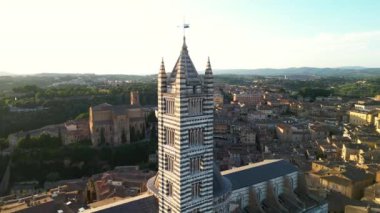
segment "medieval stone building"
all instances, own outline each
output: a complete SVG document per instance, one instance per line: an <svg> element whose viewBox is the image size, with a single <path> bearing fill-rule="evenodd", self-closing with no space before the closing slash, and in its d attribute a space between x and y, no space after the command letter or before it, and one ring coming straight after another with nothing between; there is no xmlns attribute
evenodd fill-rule
<svg viewBox="0 0 380 213"><path fill-rule="evenodd" d="M149 110L142 108L139 103L138 92L131 92L131 105L121 105L115 106L105 103L95 106L89 108L89 123L91 138L93 145L105 144L114 145L130 143L136 140L142 139L145 137L146 117L149 112Z"/></svg>

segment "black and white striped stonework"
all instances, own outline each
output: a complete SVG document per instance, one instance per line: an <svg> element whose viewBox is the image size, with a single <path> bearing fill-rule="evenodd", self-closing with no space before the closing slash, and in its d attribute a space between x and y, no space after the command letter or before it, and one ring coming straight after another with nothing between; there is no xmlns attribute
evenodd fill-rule
<svg viewBox="0 0 380 213"><path fill-rule="evenodd" d="M158 174L159 182L158 196L160 212L213 212L213 84L212 73L209 61L208 62L204 81L199 77L191 60L188 54L186 43L184 42L181 53L171 74L167 78L163 62L158 77L158 140L159 170ZM192 164L190 162L191 159L196 159ZM194 167L194 162L198 164ZM169 163L174 165L165 165ZM174 130L174 138L172 133Z"/></svg>

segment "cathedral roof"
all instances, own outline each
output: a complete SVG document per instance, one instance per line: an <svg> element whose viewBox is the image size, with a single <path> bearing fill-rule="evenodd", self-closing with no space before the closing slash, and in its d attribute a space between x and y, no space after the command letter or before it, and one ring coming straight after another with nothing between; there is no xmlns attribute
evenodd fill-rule
<svg viewBox="0 0 380 213"><path fill-rule="evenodd" d="M178 72L182 72L185 74L186 82L187 85L196 85L201 84L200 77L199 77L195 67L189 55L186 43L186 40L184 36L183 40L183 44L181 52L179 57L169 77L169 83L175 83L175 80Z"/></svg>
<svg viewBox="0 0 380 213"><path fill-rule="evenodd" d="M152 195L146 193L135 197L124 199L92 209L93 212L104 213L109 213L130 212L152 213L154 213L159 212L157 199Z"/></svg>
<svg viewBox="0 0 380 213"><path fill-rule="evenodd" d="M214 198L225 194L230 192L231 190L231 183L227 178L223 177L214 162L213 175L213 194Z"/></svg>
<svg viewBox="0 0 380 213"><path fill-rule="evenodd" d="M265 160L261 162L248 165L229 170L223 171L222 175L230 180L232 184L232 190L234 190L254 185L287 175L294 172L298 172L297 168L290 163L284 160L280 160Z"/></svg>

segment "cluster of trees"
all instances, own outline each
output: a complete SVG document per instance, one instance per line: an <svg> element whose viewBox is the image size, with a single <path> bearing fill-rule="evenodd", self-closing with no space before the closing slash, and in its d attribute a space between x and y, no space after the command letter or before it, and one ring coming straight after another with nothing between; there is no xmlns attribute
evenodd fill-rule
<svg viewBox="0 0 380 213"><path fill-rule="evenodd" d="M132 126L131 128L130 126L130 141L134 142L137 141L141 140L145 138L145 127L141 130L143 131L139 131L135 130L136 129Z"/></svg>
<svg viewBox="0 0 380 213"><path fill-rule="evenodd" d="M14 89L19 92L26 92L25 97L21 97L16 100L11 97L5 97L2 101L0 98L0 137L6 137L10 134L15 132L41 128L46 125L61 123L71 119L76 119L79 114L83 114L78 118L87 118L88 107L106 102L114 105L125 104L129 104L130 100L130 92L137 90L140 94L140 103L144 105L157 105L156 83L132 83L119 86L113 86L108 88L96 89L100 93L95 93L95 95L83 96L79 98L58 98L47 96L41 96L36 99L35 96L35 92L44 91L40 94L47 94L47 91L53 91L57 94L76 95L83 95L82 91L93 90L85 86L74 86L70 85L54 88L47 88L45 89L34 86L25 86ZM32 112L27 112L13 113L9 111L7 104L11 104L23 107L41 105L48 108L47 110Z"/></svg>
<svg viewBox="0 0 380 213"><path fill-rule="evenodd" d="M0 113L2 113L2 114L7 112L8 110L8 106L5 101L5 100L0 98Z"/></svg>
<svg viewBox="0 0 380 213"><path fill-rule="evenodd" d="M334 92L336 95L352 97L372 97L379 94L380 90L380 78L374 78L370 79L367 79L350 83L346 83L339 85L338 85L334 88Z"/></svg>
<svg viewBox="0 0 380 213"><path fill-rule="evenodd" d="M7 93L12 92L13 88L20 87L22 87L26 85L40 85L38 86L45 87L50 85L53 83L66 80L71 80L75 78L73 77L64 77L62 76L57 78L56 76L49 76L33 75L31 76L0 76L0 91Z"/></svg>
<svg viewBox="0 0 380 213"><path fill-rule="evenodd" d="M19 87L13 88L13 92L17 94L18 98L16 100L12 97L6 98L7 103L15 106L24 107L30 107L42 105L46 105L49 100L54 99L65 98L69 100L71 96L71 99L84 97L89 96L89 97L94 96L99 96L106 95L110 94L110 90L98 88L94 86L76 85L66 85L62 86L54 87L41 88L35 85L27 85Z"/></svg>
<svg viewBox="0 0 380 213"><path fill-rule="evenodd" d="M52 149L61 147L63 145L60 137L53 137L48 134L43 134L38 137L30 137L30 135L28 135L24 138L19 141L18 144L18 148L23 149L31 149L29 150L36 149Z"/></svg>
<svg viewBox="0 0 380 213"><path fill-rule="evenodd" d="M76 100L68 101L56 100L52 100L45 106L49 108L47 110L32 112L18 112L0 111L0 137L8 137L9 134L20 131L25 131L40 128L47 125L61 123L74 118L79 114L88 111L88 107L91 105L91 101L87 100ZM97 103L101 103L102 100L97 100L96 99Z"/></svg>
<svg viewBox="0 0 380 213"><path fill-rule="evenodd" d="M224 103L231 103L231 102L233 99L233 95L231 93L227 93L222 90L221 89L222 96L223 94L223 99Z"/></svg>
<svg viewBox="0 0 380 213"><path fill-rule="evenodd" d="M347 97L357 98L368 97L373 97L379 94L380 88L380 78L373 78L375 79L370 79L359 81L352 82L351 80L345 81L330 81L331 79L326 81L327 85L324 87L316 87L315 85L304 87L298 90L298 94L304 97L308 97L312 99L312 100L319 96L323 96L324 97L332 95Z"/></svg>
<svg viewBox="0 0 380 213"><path fill-rule="evenodd" d="M330 77L328 78L324 78L318 79L311 81L287 80L272 80L278 82L272 82L282 86L288 90L292 91L296 91L296 94L304 97L308 97L312 100L319 96L325 96L334 95L338 96L358 98L363 97L372 97L378 94L380 90L380 78L376 78L366 79L359 80L355 78L335 77Z"/></svg>
<svg viewBox="0 0 380 213"><path fill-rule="evenodd" d="M8 140L4 138L0 138L0 152L8 148L9 147L9 143Z"/></svg>
<svg viewBox="0 0 380 213"><path fill-rule="evenodd" d="M328 89L319 88L315 88L305 87L306 88L301 88L298 93L298 95L301 95L303 97L307 97L311 99L311 100L315 100L316 97L326 97L331 95L332 93L332 91Z"/></svg>
<svg viewBox="0 0 380 213"><path fill-rule="evenodd" d="M214 76L214 80L217 84L218 82L222 83L225 83L233 85L251 85L253 81L265 79L265 77L252 75L237 75L227 74L225 75L216 75Z"/></svg>
<svg viewBox="0 0 380 213"><path fill-rule="evenodd" d="M29 85L13 88L13 92L17 93L18 98L16 99L12 96L6 97L4 98L7 104L23 107L28 106L47 105L52 100L62 99L65 100L73 100L82 98L85 99L95 99L101 97L108 98L113 103L129 103L130 99L129 95L131 91L139 91L142 96L140 96L140 102L143 104L155 104L157 99L156 88L156 83L133 83L123 84L116 86L108 86L100 85L96 86L78 85L66 85L54 87L41 88L35 85Z"/></svg>
<svg viewBox="0 0 380 213"><path fill-rule="evenodd" d="M96 148L92 147L90 141L85 141L78 143L65 146L62 146L58 137L53 137L46 135L41 135L40 137L32 138L28 137L20 141L12 156L12 181L25 181L34 179L39 181L42 185L46 181L53 181L61 179L65 179L78 178L109 170L116 166L127 165L140 165L147 166L149 154L154 153L157 148L157 141L155 136L149 141L123 145L116 147L103 146Z"/></svg>
<svg viewBox="0 0 380 213"><path fill-rule="evenodd" d="M1 155L0 156L0 181L4 174L6 169L9 162L10 157L9 156Z"/></svg>

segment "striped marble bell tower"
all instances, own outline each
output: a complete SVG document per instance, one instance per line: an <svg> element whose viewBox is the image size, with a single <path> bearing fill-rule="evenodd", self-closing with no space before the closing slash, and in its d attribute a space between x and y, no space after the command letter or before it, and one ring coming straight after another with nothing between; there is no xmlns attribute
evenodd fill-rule
<svg viewBox="0 0 380 213"><path fill-rule="evenodd" d="M213 80L212 71L209 60L208 60L203 81L198 74L190 58L184 36L182 49L179 57L172 71L168 77L165 71L164 62L162 62L158 78L158 156L159 154L158 190L159 208L160 212L209 212L213 211Z"/></svg>

